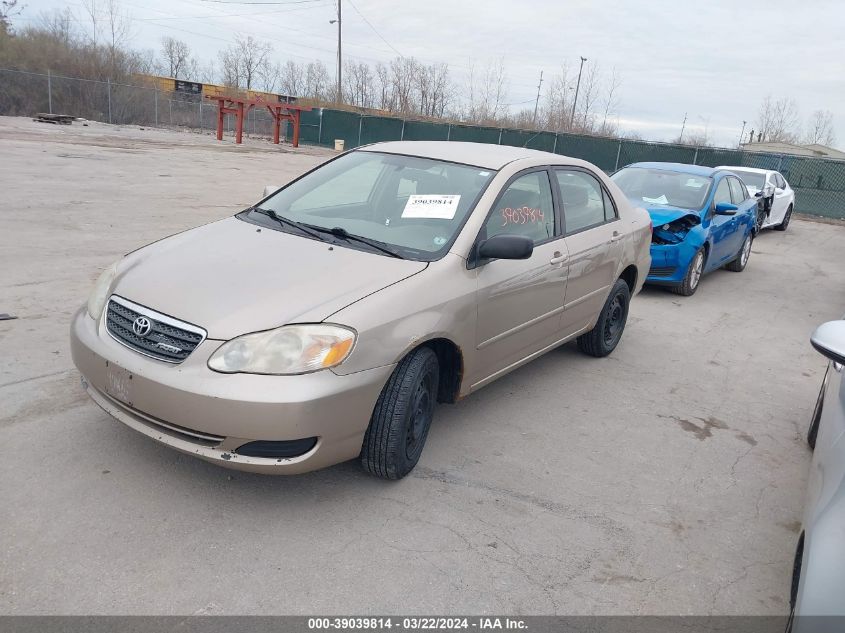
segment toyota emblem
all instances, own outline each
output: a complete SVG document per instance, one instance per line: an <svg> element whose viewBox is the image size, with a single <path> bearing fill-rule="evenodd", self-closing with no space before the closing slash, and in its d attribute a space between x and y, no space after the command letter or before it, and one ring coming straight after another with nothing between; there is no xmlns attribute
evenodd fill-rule
<svg viewBox="0 0 845 633"><path fill-rule="evenodd" d="M152 325L149 319L143 316L138 316L134 321L132 325L133 332L140 337L144 337L148 335L152 329Z"/></svg>

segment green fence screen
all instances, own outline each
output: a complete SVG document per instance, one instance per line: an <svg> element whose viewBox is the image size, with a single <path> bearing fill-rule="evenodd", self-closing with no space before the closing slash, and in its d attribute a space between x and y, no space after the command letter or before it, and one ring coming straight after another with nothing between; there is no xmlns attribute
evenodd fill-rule
<svg viewBox="0 0 845 633"><path fill-rule="evenodd" d="M464 141L532 148L586 160L608 173L632 163L644 161L677 162L709 166L732 165L779 170L796 192L796 212L845 219L845 161L775 154L744 152L738 150L707 147L698 148L681 145L571 134L433 122L363 114L324 108L302 113L300 140L304 143L333 147L337 138L343 140L346 149L381 141L400 140L439 140Z"/></svg>

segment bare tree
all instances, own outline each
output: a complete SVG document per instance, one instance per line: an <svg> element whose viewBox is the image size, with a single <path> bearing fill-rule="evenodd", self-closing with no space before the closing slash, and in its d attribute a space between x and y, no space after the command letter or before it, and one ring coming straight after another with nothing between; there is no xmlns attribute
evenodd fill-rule
<svg viewBox="0 0 845 633"><path fill-rule="evenodd" d="M281 67L280 76L280 89L285 95L292 96L303 96L305 93L305 71L301 65L289 60Z"/></svg>
<svg viewBox="0 0 845 633"><path fill-rule="evenodd" d="M574 92L574 85L569 67L565 62L561 67L560 71L549 80L545 98L545 104L542 110L541 117L544 127L551 130L560 131L569 129L571 105Z"/></svg>
<svg viewBox="0 0 845 633"><path fill-rule="evenodd" d="M118 52L124 48L131 35L131 31L132 23L130 14L122 8L118 0L105 0L105 5L109 55L113 75L116 71Z"/></svg>
<svg viewBox="0 0 845 633"><path fill-rule="evenodd" d="M814 111L811 116L805 141L809 144L819 144L831 146L836 142L836 137L833 124L833 113L828 110L823 110L819 109Z"/></svg>
<svg viewBox="0 0 845 633"><path fill-rule="evenodd" d="M347 61L344 67L343 78L343 98L349 104L364 108L372 108L374 103L373 78L372 70L366 62L355 62Z"/></svg>
<svg viewBox="0 0 845 633"><path fill-rule="evenodd" d="M603 102L604 109L602 122L597 131L600 135L609 136L615 136L618 132L618 123L611 121L610 117L616 114L620 104L620 101L618 93L621 86L621 79L615 67L614 67L607 82Z"/></svg>
<svg viewBox="0 0 845 633"><path fill-rule="evenodd" d="M599 67L597 63L587 63L587 72L583 75L579 92L577 105L578 109L574 123L576 129L581 132L586 133L592 132L595 128L595 115L594 110L599 100L601 84L601 80Z"/></svg>
<svg viewBox="0 0 845 633"><path fill-rule="evenodd" d="M258 41L251 36L243 37L237 35L235 43L219 53L221 64L223 68L223 82L230 87L253 89L256 83L261 77L261 71L266 67L269 55L274 51L271 43Z"/></svg>
<svg viewBox="0 0 845 633"><path fill-rule="evenodd" d="M23 6L18 6L18 0L0 0L0 33L7 33L11 32L11 25L10 18L21 13Z"/></svg>
<svg viewBox="0 0 845 633"><path fill-rule="evenodd" d="M482 72L477 74L474 63L470 63L470 75L468 85L468 110L465 118L475 123L494 123L498 118L506 113L505 102L507 94L507 76L504 66L504 58L488 62Z"/></svg>
<svg viewBox="0 0 845 633"><path fill-rule="evenodd" d="M378 108L391 112L395 110L395 100L392 89L392 84L390 78L390 70L388 66L380 62L375 65L375 75L374 79L376 86L376 92L375 103Z"/></svg>
<svg viewBox="0 0 845 633"><path fill-rule="evenodd" d="M214 59L210 59L206 64L202 64L192 57L190 76L192 79L201 83L215 83L218 79Z"/></svg>
<svg viewBox="0 0 845 633"><path fill-rule="evenodd" d="M798 108L794 99L784 97L774 100L768 94L761 104L758 116L758 128L762 142L781 142L794 143L798 138L800 129Z"/></svg>
<svg viewBox="0 0 845 633"><path fill-rule="evenodd" d="M78 36L75 26L75 19L73 14L69 7L66 7L62 10L56 10L50 13L42 13L39 20L39 27L48 33L55 40L65 46L68 46L72 40L75 40Z"/></svg>
<svg viewBox="0 0 845 633"><path fill-rule="evenodd" d="M330 84L331 82L329 74L325 65L320 60L308 63L305 69L304 92L303 96L318 100L328 100L331 89Z"/></svg>
<svg viewBox="0 0 845 633"><path fill-rule="evenodd" d="M190 50L188 44L172 37L166 36L161 39L162 56L169 76L179 80L181 74L184 77L190 62Z"/></svg>
<svg viewBox="0 0 845 633"><path fill-rule="evenodd" d="M240 87L241 72L240 69L240 59L236 51L230 47L218 53L221 68L220 81L226 86L236 88Z"/></svg>
<svg viewBox="0 0 845 633"><path fill-rule="evenodd" d="M279 62L273 63L269 58L265 58L258 68L257 73L261 81L263 90L270 93L275 93L280 82L282 70Z"/></svg>
<svg viewBox="0 0 845 633"><path fill-rule="evenodd" d="M82 6L91 23L91 32L90 36L91 42L96 48L98 37L98 17L96 0L82 0Z"/></svg>

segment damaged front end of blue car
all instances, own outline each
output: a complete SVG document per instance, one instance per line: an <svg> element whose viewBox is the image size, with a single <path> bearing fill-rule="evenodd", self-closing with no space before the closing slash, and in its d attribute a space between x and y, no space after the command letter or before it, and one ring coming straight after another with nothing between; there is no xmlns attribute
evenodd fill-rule
<svg viewBox="0 0 845 633"><path fill-rule="evenodd" d="M651 284L674 285L681 283L694 256L706 241L706 232L701 225L701 215L697 212L685 210L673 210L662 208L648 209L653 225L651 251L652 263L646 282Z"/></svg>

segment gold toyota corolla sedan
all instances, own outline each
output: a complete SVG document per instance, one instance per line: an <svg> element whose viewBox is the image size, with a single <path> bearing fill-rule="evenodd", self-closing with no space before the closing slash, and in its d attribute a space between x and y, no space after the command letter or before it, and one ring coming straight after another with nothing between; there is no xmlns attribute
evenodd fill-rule
<svg viewBox="0 0 845 633"><path fill-rule="evenodd" d="M88 393L99 406L126 425L177 450L228 467L265 473L298 474L358 457L367 472L396 480L409 473L419 460L437 403L452 403L572 338L587 355L606 356L616 347L624 329L631 297L639 291L650 267L651 222L645 210L632 207L620 189L596 167L584 161L523 148L456 142L387 142L347 152L314 169L237 215L163 239L129 254L102 273L88 301L74 317L71 329L72 354Z"/></svg>

